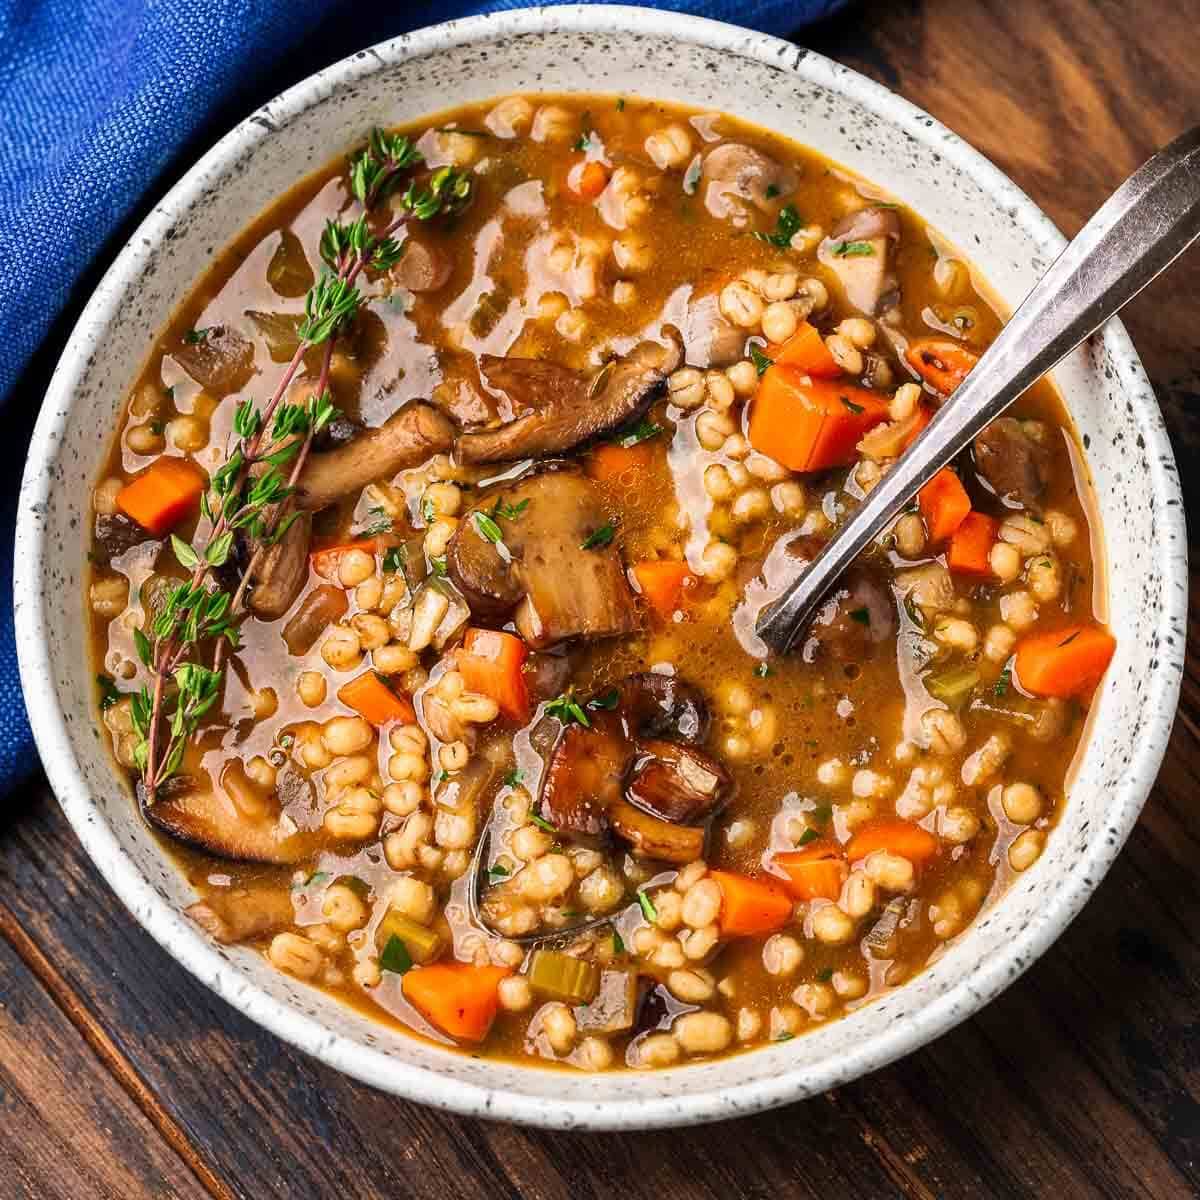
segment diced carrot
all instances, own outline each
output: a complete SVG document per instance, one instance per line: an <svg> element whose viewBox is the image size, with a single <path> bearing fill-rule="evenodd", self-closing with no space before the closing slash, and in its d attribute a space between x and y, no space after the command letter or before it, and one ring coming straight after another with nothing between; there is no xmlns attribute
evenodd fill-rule
<svg viewBox="0 0 1200 1200"><path fill-rule="evenodd" d="M655 451L651 441L641 441L630 447L623 446L615 442L601 443L592 448L588 455L585 469L589 477L599 482L618 479L627 473L645 470L650 466Z"/></svg>
<svg viewBox="0 0 1200 1200"><path fill-rule="evenodd" d="M1021 640L1016 648L1015 675L1020 686L1028 692L1045 697L1066 698L1084 695L1098 684L1110 662L1116 647L1116 641L1103 626L1093 624L1072 626L1051 632L1035 634Z"/></svg>
<svg viewBox="0 0 1200 1200"><path fill-rule="evenodd" d="M726 938L764 934L775 931L787 923L792 914L793 902L779 881L763 877L757 878L731 872L716 870L709 872L709 878L717 882L722 894L719 927L721 936Z"/></svg>
<svg viewBox="0 0 1200 1200"><path fill-rule="evenodd" d="M309 558L312 569L323 578L336 582L341 559L348 551L358 549L372 555L378 554L382 544L380 537L371 536L349 542L327 545L311 552Z"/></svg>
<svg viewBox="0 0 1200 1200"><path fill-rule="evenodd" d="M198 468L178 457L163 457L154 462L145 472L118 492L115 503L123 512L155 536L162 536L195 511L205 487L205 480Z"/></svg>
<svg viewBox="0 0 1200 1200"><path fill-rule="evenodd" d="M918 492L918 502L930 540L936 544L952 536L971 510L970 500L958 476L948 468L942 468Z"/></svg>
<svg viewBox="0 0 1200 1200"><path fill-rule="evenodd" d="M857 830L846 847L846 859L851 862L856 862L877 851L885 851L906 858L916 866L923 864L937 853L939 844L936 837L919 826L899 818L885 818L871 819Z"/></svg>
<svg viewBox="0 0 1200 1200"><path fill-rule="evenodd" d="M932 413L928 405L920 404L916 411L912 427L908 432L902 444L902 451L907 449L915 440L932 419Z"/></svg>
<svg viewBox="0 0 1200 1200"><path fill-rule="evenodd" d="M951 571L960 574L988 577L993 574L990 562L990 552L996 541L999 522L988 515L973 511L967 515L952 536L947 553L947 565Z"/></svg>
<svg viewBox="0 0 1200 1200"><path fill-rule="evenodd" d="M939 339L921 339L910 343L906 355L907 360L923 379L942 395L948 396L958 387L978 361L978 356L957 342Z"/></svg>
<svg viewBox="0 0 1200 1200"><path fill-rule="evenodd" d="M458 668L468 691L487 696L496 701L505 716L522 724L528 720L531 712L530 700L523 669L529 650L521 638L507 632L473 628L467 630L457 657Z"/></svg>
<svg viewBox="0 0 1200 1200"><path fill-rule="evenodd" d="M875 393L855 386L808 378L805 373L791 365L774 365L765 372L751 405L748 437L753 448L795 471L818 471L855 462L857 455L856 446L865 433L888 417L887 404Z"/></svg>
<svg viewBox="0 0 1200 1200"><path fill-rule="evenodd" d="M410 969L401 976L402 993L418 1012L439 1030L458 1040L479 1043L486 1037L499 1010L498 985L512 970L501 966L478 966L467 963L434 963Z"/></svg>
<svg viewBox="0 0 1200 1200"><path fill-rule="evenodd" d="M835 379L842 375L842 370L827 347L819 331L809 321L801 321L795 333L783 343L769 345L764 353L777 364L794 366L813 378L826 379Z"/></svg>
<svg viewBox="0 0 1200 1200"><path fill-rule="evenodd" d="M684 586L690 574L686 563L672 560L648 560L635 564L632 569L633 575L640 590L653 610L660 616L668 620L679 607Z"/></svg>
<svg viewBox="0 0 1200 1200"><path fill-rule="evenodd" d="M849 871L841 846L834 838L817 838L799 849L775 854L771 863L784 871L787 877L782 886L796 899L805 900L819 899L838 900Z"/></svg>
<svg viewBox="0 0 1200 1200"><path fill-rule="evenodd" d="M577 162L568 172L568 187L579 199L594 200L604 191L609 179L608 167L598 161Z"/></svg>
<svg viewBox="0 0 1200 1200"><path fill-rule="evenodd" d="M396 721L411 725L416 719L414 709L407 698L395 692L373 671L367 671L342 686L337 694L340 701L357 712L373 725L380 726Z"/></svg>

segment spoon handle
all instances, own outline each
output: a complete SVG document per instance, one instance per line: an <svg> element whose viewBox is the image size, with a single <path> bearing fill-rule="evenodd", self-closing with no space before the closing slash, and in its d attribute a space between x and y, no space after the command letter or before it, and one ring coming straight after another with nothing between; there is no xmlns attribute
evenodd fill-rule
<svg viewBox="0 0 1200 1200"><path fill-rule="evenodd" d="M772 652L785 653L834 581L891 521L916 492L1029 387L1130 300L1200 236L1200 129L1197 125L1152 157L1107 200L1047 271L954 394L801 575L759 619L756 631Z"/></svg>

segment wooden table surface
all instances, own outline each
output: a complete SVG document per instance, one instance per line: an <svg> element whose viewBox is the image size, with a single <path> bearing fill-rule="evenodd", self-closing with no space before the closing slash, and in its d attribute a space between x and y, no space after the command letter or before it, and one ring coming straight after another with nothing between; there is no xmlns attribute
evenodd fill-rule
<svg viewBox="0 0 1200 1200"><path fill-rule="evenodd" d="M6 802L0 822L0 1197L279 1197L634 1198L850 1197L1193 1196L1200 1192L1200 814L1195 803L1200 767L1200 628L1192 624L1181 708L1160 780L1126 849L1072 928L1022 979L977 1017L898 1064L827 1095L768 1114L712 1128L619 1136L546 1133L456 1118L378 1094L318 1064L257 1028L209 993L144 934L91 867L40 777ZM1126 174L1200 115L1194 5L1159 0L879 0L862 5L799 40L878 79L934 114L1008 173L1071 234ZM1168 416L1194 520L1200 518L1200 485L1185 466L1196 461L1200 394L1200 251L1196 250L1130 308L1127 321Z"/></svg>

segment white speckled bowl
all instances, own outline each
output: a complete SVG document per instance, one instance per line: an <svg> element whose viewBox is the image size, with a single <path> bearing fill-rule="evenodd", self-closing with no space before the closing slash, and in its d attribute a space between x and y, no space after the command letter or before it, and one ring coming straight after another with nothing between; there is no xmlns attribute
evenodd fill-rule
<svg viewBox="0 0 1200 1200"><path fill-rule="evenodd" d="M17 537L16 606L23 681L43 762L66 814L101 872L147 930L197 977L250 1017L318 1058L375 1086L446 1109L562 1128L639 1128L715 1120L779 1105L848 1081L920 1046L975 1011L1017 977L1058 936L1100 880L1134 824L1156 774L1171 726L1182 670L1186 605L1185 531L1176 469L1154 397L1127 335L1115 321L1056 372L1097 479L1107 558L1120 582L1109 599L1119 650L1100 697L1094 737L1074 781L1065 816L1039 862L933 966L899 991L809 1035L746 1055L654 1073L586 1075L524 1068L459 1055L382 1028L272 969L256 953L213 945L181 913L190 891L140 822L99 741L80 606L90 490L123 396L157 330L222 244L297 177L355 146L365 129L515 90L624 92L712 106L779 130L852 167L911 205L973 257L1004 301L1015 306L1064 242L1031 201L985 160L932 119L878 85L797 46L717 23L631 7L533 9L447 24L375 47L312 77L254 115L217 144L156 208L109 270L76 329L50 386L30 452Z"/></svg>

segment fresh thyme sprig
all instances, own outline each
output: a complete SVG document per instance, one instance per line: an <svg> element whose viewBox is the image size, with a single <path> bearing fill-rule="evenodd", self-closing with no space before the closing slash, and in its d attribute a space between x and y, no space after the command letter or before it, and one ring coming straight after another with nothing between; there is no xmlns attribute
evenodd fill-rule
<svg viewBox="0 0 1200 1200"><path fill-rule="evenodd" d="M460 211L471 198L471 177L449 166L436 169L421 188L412 179L394 207L399 211L379 234L372 230L369 213L401 180L401 173L424 162L410 138L375 129L349 168L350 189L365 211L353 222L327 222L318 250L327 269L308 292L296 350L268 403L260 411L249 398L237 402L233 425L236 442L202 498L201 511L212 527L201 549L172 535L172 551L191 577L172 589L151 622L150 636L138 629L135 634L138 653L153 678L153 689L144 686L132 699L133 722L139 737L133 758L142 775L146 804L154 803L159 786L178 770L187 744L220 695L225 655L239 644L237 622L244 613L247 589L268 548L280 540L301 514L293 510L293 496L316 434L337 415L328 381L335 340L357 316L363 298L356 281L364 270L382 274L397 264L404 248L391 236L410 218L423 221ZM258 545L233 594L213 586L210 572L228 563L238 530L243 530ZM325 345L316 392L304 405L287 403L283 400L309 350ZM215 640L212 669L193 660L200 643Z"/></svg>

